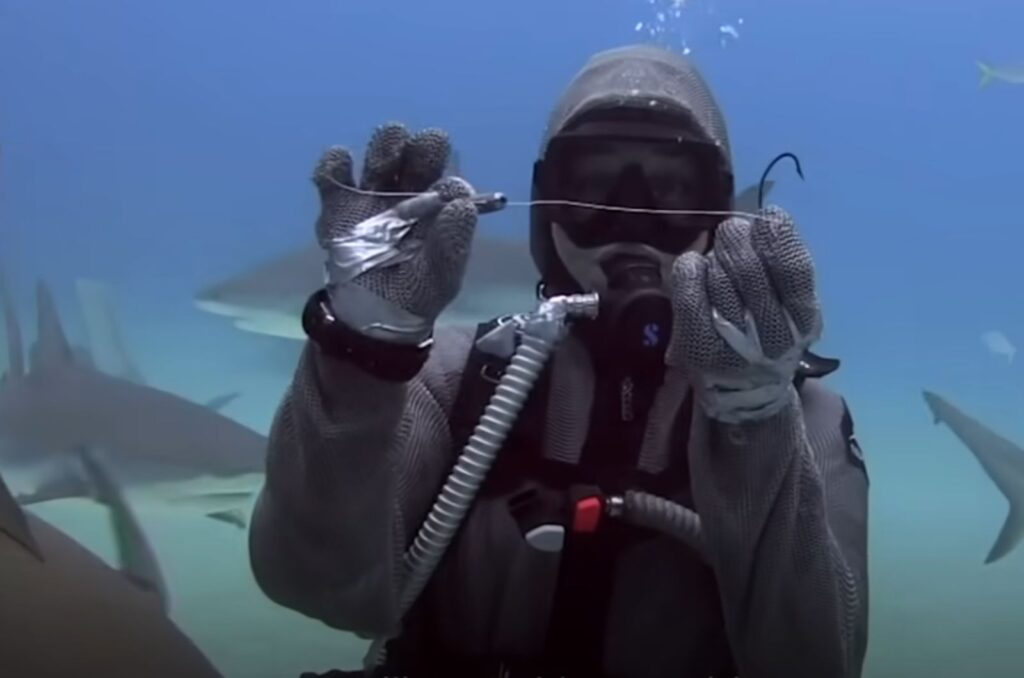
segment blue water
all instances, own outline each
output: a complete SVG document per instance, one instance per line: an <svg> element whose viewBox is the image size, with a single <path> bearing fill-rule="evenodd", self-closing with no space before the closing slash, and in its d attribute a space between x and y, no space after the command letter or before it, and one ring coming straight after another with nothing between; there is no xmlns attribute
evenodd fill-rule
<svg viewBox="0 0 1024 678"><path fill-rule="evenodd" d="M1024 65L1024 5L1007 1L943 2L690 0L677 17L663 0L523 0L507 3L323 0L294 1L0 0L0 256L27 318L34 279L51 282L74 335L73 281L80 276L104 280L115 288L127 339L152 384L200 401L230 389L244 393L225 413L265 432L288 375L274 340L242 334L192 306L195 289L255 261L308 242L318 206L309 176L320 151L334 143L360 147L376 124L391 119L448 129L460 150L464 172L476 186L525 197L539 137L554 99L591 52L631 42L653 41L693 53L726 108L740 182L755 182L767 160L787 149L801 156L806 182L779 168L774 198L794 215L816 259L827 328L820 350L844 359L834 382L852 406L872 474L872 614L868 676L895 676L1017 675L1024 669L1024 547L993 566L981 563L1003 520L1006 502L950 432L932 425L919 390L933 388L1013 439L1024 442L1024 381L1020 366L987 352L979 336L993 329L1024 345L1024 295L1021 275L1024 87L998 83L981 90L975 60ZM139 511L167 567L177 620L228 676L278 677L357 662L362 643L266 602L250 579L242 532L144 507ZM110 546L98 508L70 500L37 510L109 558ZM510 210L485 227L525 237L526 213ZM720 30L734 25L738 39Z"/></svg>

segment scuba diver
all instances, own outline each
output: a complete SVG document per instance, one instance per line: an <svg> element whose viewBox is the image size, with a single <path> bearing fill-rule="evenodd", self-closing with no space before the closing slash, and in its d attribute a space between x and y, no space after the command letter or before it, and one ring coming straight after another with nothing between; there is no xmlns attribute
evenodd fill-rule
<svg viewBox="0 0 1024 678"><path fill-rule="evenodd" d="M335 146L322 156L313 175L322 200L316 235L326 251L325 286L311 295L302 319L309 339L271 428L265 485L256 504L249 539L251 567L265 595L282 605L374 642L363 671L331 671L327 676L654 678L852 678L860 676L867 643L867 473L846 402L821 382L839 364L808 351L823 327L812 260L788 214L773 206L747 216L733 214L734 173L724 119L703 78L689 61L659 47L633 46L601 52L585 64L553 111L534 169L529 245L539 273L539 311L485 322L475 329L433 325L459 290L479 215L495 209L495 196L478 196L462 178L443 176L450 142L439 129L413 134L397 123L379 126L369 144L358 184L349 151Z"/></svg>

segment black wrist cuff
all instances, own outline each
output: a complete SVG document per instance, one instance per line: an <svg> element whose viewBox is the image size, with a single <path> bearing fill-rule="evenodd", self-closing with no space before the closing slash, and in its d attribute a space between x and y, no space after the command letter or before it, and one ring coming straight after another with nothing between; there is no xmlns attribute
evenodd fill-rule
<svg viewBox="0 0 1024 678"><path fill-rule="evenodd" d="M352 329L337 319L332 310L326 290L321 288L309 298L302 313L302 326L307 336L326 354L337 359L353 363L372 375L387 381L404 382L415 376L426 362L433 342L430 338L416 345L404 345L371 338Z"/></svg>

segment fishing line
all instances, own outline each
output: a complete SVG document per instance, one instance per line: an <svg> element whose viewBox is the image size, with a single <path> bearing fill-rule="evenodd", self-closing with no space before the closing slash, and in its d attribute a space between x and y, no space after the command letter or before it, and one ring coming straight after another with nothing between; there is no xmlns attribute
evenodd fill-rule
<svg viewBox="0 0 1024 678"><path fill-rule="evenodd" d="M759 215L741 211L683 210L672 210L630 207L604 204L551 199L551 200L508 201L503 204L509 207L559 206L594 209L613 212L661 215L716 216L739 216L754 219L760 218ZM410 198L420 196L423 192L377 191L357 188L340 182L333 178L328 180L339 188L358 195L370 197L401 198Z"/></svg>
<svg viewBox="0 0 1024 678"><path fill-rule="evenodd" d="M500 202L500 207L495 208L512 207L557 206L598 210L611 212L668 216L711 216L730 217L737 216L755 220L761 218L760 215L742 211L728 210L676 210L632 207L554 199L519 201L507 200L500 192L490 194L478 194L470 197L479 205L485 203L491 204L496 200ZM339 188L361 196L393 198L412 198L422 195L422 192L378 191L357 188L343 183L332 177L327 177L330 182ZM800 179L805 178L799 158L791 152L786 152L775 157L768 165L763 173L758 186L758 208L763 210L765 188L769 174L776 164L784 159L792 160Z"/></svg>

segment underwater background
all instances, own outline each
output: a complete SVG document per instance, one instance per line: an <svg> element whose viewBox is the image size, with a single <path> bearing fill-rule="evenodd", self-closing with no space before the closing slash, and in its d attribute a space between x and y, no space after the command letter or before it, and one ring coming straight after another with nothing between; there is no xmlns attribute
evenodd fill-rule
<svg viewBox="0 0 1024 678"><path fill-rule="evenodd" d="M388 120L447 129L461 157L462 172L480 190L499 190L525 200L543 125L557 95L592 52L628 43L652 42L690 53L704 71L726 112L740 187L757 181L766 162L784 150L800 156L806 181L781 164L772 199L793 214L816 260L827 328L817 350L844 362L829 382L849 400L871 477L871 619L867 677L1020 676L1024 670L1024 547L988 566L982 563L1006 516L1006 500L951 431L934 425L920 391L933 389L1018 444L1024 444L1024 373L1009 348L1024 341L1024 165L1024 86L1000 81L981 88L978 60L998 66L1024 65L1024 4L1007 1L884 2L880 0L519 0L515 2L327 0L278 1L0 0L0 259L23 319L34 318L33 285L42 278L53 287L68 335L81 333L73 289L77 278L100 280L113 288L125 340L149 384L197 401L238 390L223 413L264 434L289 378L298 343L239 331L193 304L197 290L261 260L310 243L319 203L309 176L322 149L339 143L360 152L374 126ZM266 601L250 575L244 530L140 500L136 508L162 563L171 593L172 617L228 677L275 678L359 665L365 642ZM31 507L109 560L112 540L101 508L86 500L64 500ZM526 240L528 213L513 207L481 222L480 229Z"/></svg>

